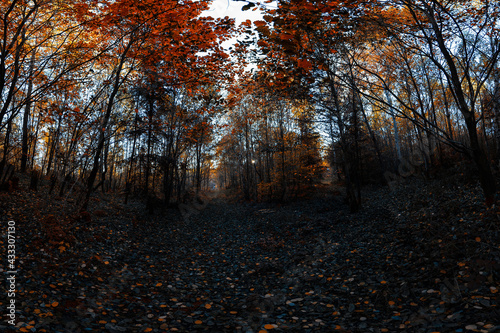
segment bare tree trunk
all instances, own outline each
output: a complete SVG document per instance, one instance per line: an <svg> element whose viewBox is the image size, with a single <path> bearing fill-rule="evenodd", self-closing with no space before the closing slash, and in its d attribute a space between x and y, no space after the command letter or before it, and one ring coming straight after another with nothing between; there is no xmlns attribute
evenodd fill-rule
<svg viewBox="0 0 500 333"><path fill-rule="evenodd" d="M462 63L458 63L459 59L452 55L451 50L447 45L443 30L445 25L438 21L442 16L442 12L447 10L437 1L424 2L420 5L412 1L405 1L404 5L409 11L417 27L422 31L427 44L433 49L429 58L446 77L456 103L465 121L473 159L476 165L481 185L485 198L486 204L489 206L495 203L496 184L486 152L479 143L475 114L477 91L485 81L488 75L482 77L483 82L477 82L476 77L472 77L471 57L464 58ZM485 73L492 73L496 66L500 52L498 48L487 61L484 66L489 71ZM453 16L452 23L459 32L458 36L465 36L459 19ZM465 37L461 37L461 41L466 48L469 43ZM440 59L441 55L446 63L445 68ZM422 22L421 16L425 16L426 24ZM463 88L467 84L467 92ZM439 49L440 55L435 55Z"/></svg>
<svg viewBox="0 0 500 333"><path fill-rule="evenodd" d="M93 190L94 182L98 173L101 154L104 147L105 139L106 139L105 135L106 131L113 107L114 101L122 82L121 78L121 74L126 58L128 52L133 42L132 36L121 56L118 66L117 66L113 85L113 89L109 97L105 115L102 123L100 135L98 145L94 156L93 167L88 178L87 185L87 192L81 210L83 211L87 210L90 197Z"/></svg>
<svg viewBox="0 0 500 333"><path fill-rule="evenodd" d="M393 124L394 135L395 145L396 150L398 159L400 161L402 160L402 156L401 151L399 136L398 128L395 113L393 107L392 97L391 96L389 90L385 90L385 94L386 96L387 102L390 108L390 114L392 118Z"/></svg>
<svg viewBox="0 0 500 333"><path fill-rule="evenodd" d="M3 148L3 155L2 159L0 163L0 176L7 163L8 156L10 144L10 136L12 128L12 121L9 121L7 125L6 135L5 136Z"/></svg>
<svg viewBox="0 0 500 333"><path fill-rule="evenodd" d="M492 108L495 125L495 141L496 145L497 163L500 163L500 69L496 69L493 77L494 85L492 97L491 96L492 102Z"/></svg>
<svg viewBox="0 0 500 333"><path fill-rule="evenodd" d="M33 140L31 155L31 161L30 163L32 168L36 167L35 166L35 158L37 145L39 129L40 129L40 125L41 121L40 117L38 117L38 121L36 123L36 127L34 135Z"/></svg>
<svg viewBox="0 0 500 333"><path fill-rule="evenodd" d="M128 171L126 176L125 185L125 198L124 203L126 204L128 203L128 199L132 189L132 172L134 163L136 146L137 138L137 124L139 118L137 114L134 119L134 135L132 149L131 156L130 158Z"/></svg>
<svg viewBox="0 0 500 333"><path fill-rule="evenodd" d="M25 110L23 117L22 134L22 143L21 166L21 172L24 173L26 172L28 157L29 147L28 143L29 133L29 121L31 109L32 101L33 77L34 68L36 51L34 49L32 52L32 56L30 61L28 85L26 101Z"/></svg>

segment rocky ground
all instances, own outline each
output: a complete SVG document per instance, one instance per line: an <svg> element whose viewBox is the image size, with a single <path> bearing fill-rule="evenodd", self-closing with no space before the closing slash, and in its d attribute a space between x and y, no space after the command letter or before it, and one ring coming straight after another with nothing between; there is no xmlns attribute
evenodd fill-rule
<svg viewBox="0 0 500 333"><path fill-rule="evenodd" d="M36 194L21 183L17 191L0 193L1 239L5 254L7 247L7 221L15 220L17 261L16 327L0 322L0 331L47 332L333 332L500 332L500 222L498 208L485 208L476 182L463 183L445 179L428 181L410 179L392 191L387 188L365 188L362 212L350 214L338 188L321 186L311 199L285 204L248 203L229 198L226 192L212 193L200 203L178 210L157 211L150 215L138 201L125 205L120 194L96 194L88 213L77 213L78 196L51 197L43 186ZM7 290L2 290L0 311L8 314ZM0 265L4 273L8 270L6 257Z"/></svg>

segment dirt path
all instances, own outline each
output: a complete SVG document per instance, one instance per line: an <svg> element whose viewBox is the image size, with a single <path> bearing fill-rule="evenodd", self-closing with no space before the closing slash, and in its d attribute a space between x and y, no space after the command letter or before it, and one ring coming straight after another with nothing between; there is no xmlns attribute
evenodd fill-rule
<svg viewBox="0 0 500 333"><path fill-rule="evenodd" d="M162 214L148 215L138 206L123 207L119 202L95 200L95 205L105 213L93 213L91 221L59 219L69 225L76 241L71 244L35 243L40 238L39 222L14 215L23 225L19 232L20 239L34 239L25 243L20 255L22 273L19 278L18 309L19 326L27 330L54 332L197 332L281 332L458 332L474 325L479 331L494 332L498 329L498 275L495 271L495 252L488 253L480 242L464 240L463 252L450 250L450 246L462 245L462 229L457 228L456 241L447 222L422 218L416 206L403 214L398 210L404 202L401 195L373 192L367 199L363 213L349 214L341 197L326 195L288 205L229 203L223 195L217 195L184 211L170 210ZM470 233L486 223L472 220L464 225ZM481 242L494 244L491 231L481 234ZM426 213L436 215L438 211L431 207ZM473 272L480 258L483 267ZM9 328L2 323L0 329L5 331Z"/></svg>

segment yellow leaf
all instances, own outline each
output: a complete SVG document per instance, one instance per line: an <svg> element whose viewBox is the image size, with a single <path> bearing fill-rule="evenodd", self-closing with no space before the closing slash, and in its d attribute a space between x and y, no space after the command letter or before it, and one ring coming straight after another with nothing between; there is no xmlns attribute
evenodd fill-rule
<svg viewBox="0 0 500 333"><path fill-rule="evenodd" d="M268 330L276 328L276 325L272 324L267 324L263 327Z"/></svg>
<svg viewBox="0 0 500 333"><path fill-rule="evenodd" d="M157 282L156 287L158 287L162 286L162 283L158 283Z"/></svg>
<svg viewBox="0 0 500 333"><path fill-rule="evenodd" d="M60 304L56 301L52 303L51 305L52 307L56 307Z"/></svg>
<svg viewBox="0 0 500 333"><path fill-rule="evenodd" d="M205 307L206 309L210 309L211 307L211 305L210 304L206 304Z"/></svg>
<svg viewBox="0 0 500 333"><path fill-rule="evenodd" d="M143 331L146 332L150 332L154 329L150 328L147 328Z"/></svg>
<svg viewBox="0 0 500 333"><path fill-rule="evenodd" d="M203 322L200 320L196 320L194 323L198 325L201 325Z"/></svg>
<svg viewBox="0 0 500 333"><path fill-rule="evenodd" d="M481 238L479 237L477 237L475 238L476 242L480 242L481 240Z"/></svg>

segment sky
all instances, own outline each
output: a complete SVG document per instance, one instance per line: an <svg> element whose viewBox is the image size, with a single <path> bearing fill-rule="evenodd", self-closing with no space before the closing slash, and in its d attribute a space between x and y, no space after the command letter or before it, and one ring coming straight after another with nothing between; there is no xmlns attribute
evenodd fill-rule
<svg viewBox="0 0 500 333"><path fill-rule="evenodd" d="M252 21L262 19L262 15L259 10L254 11L250 10L242 12L241 8L247 3L243 1L223 0L214 0L209 11L207 11L203 14L216 18L228 16L236 19L235 22L238 26L240 23L249 19Z"/></svg>
<svg viewBox="0 0 500 333"><path fill-rule="evenodd" d="M238 26L243 22L247 20L255 21L256 20L263 20L262 13L258 10L252 10L242 11L241 8L248 3L245 1L223 0L213 0L212 4L208 10L200 15L203 16L210 16L214 18L219 18L227 16L235 19L235 25ZM233 46L237 42L238 38L234 37L229 40L222 43L222 47L227 50ZM249 65L248 69L254 68L254 65Z"/></svg>

